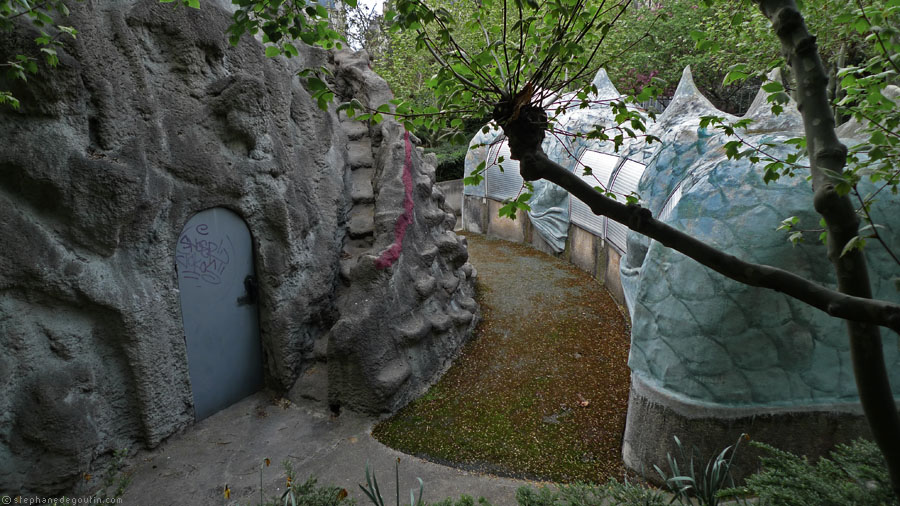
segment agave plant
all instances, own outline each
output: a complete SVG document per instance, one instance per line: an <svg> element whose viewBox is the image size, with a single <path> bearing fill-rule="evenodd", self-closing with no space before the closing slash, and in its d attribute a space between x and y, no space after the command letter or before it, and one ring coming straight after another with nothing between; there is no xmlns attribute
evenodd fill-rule
<svg viewBox="0 0 900 506"><path fill-rule="evenodd" d="M695 467L695 450L691 450L689 459L683 445L677 436L673 436L681 458L682 462L689 461L687 467L682 469L677 458L667 452L667 459L670 471L673 475L669 476L658 466L653 466L674 495L672 502L677 500L682 504L693 505L696 498L696 504L703 506L717 506L721 498L720 491L735 486L731 473L731 467L741 441L749 438L748 434L741 434L736 443L725 448L715 457L709 460L701 474Z"/></svg>
<svg viewBox="0 0 900 506"><path fill-rule="evenodd" d="M365 471L367 486L358 485L370 500L374 506L386 506L380 491L374 470L370 470L370 464L367 462ZM424 483L422 479L417 477L419 484L419 494L417 500L415 496L415 489L410 489L410 506L424 506L423 497L424 487ZM399 457L395 463L395 478L396 500L396 506L400 506Z"/></svg>

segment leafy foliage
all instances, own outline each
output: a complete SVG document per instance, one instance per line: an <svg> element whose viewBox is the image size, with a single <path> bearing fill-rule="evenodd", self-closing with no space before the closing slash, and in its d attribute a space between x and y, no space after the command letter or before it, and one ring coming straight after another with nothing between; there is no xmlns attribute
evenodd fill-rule
<svg viewBox="0 0 900 506"><path fill-rule="evenodd" d="M690 505L694 504L694 499L699 506L718 506L721 496L721 492L728 485L734 488L734 481L731 476L731 467L741 441L748 436L743 433L734 445L726 447L716 456L710 459L702 471L695 469L696 450L692 449L689 456L685 451L681 442L676 435L674 439L682 461L679 463L678 456L667 455L668 464L671 476L667 475L658 465L653 466L680 503Z"/></svg>
<svg viewBox="0 0 900 506"><path fill-rule="evenodd" d="M900 97L889 95L887 86L900 84L900 0L875 1L868 5L856 0L856 9L844 2L829 1L825 2L825 11L831 13L830 24L822 22L822 16L812 13L824 31L833 35L831 39L822 37L834 58L834 107L837 118L851 118L861 126L861 141L850 147L846 168L840 176L834 175L835 187L840 195L852 194L858 206L858 212L865 223L859 234L843 245L842 254L865 247L867 240L877 241L900 266L900 258L888 245L889 241L884 237L884 228L873 220L872 206L890 194L897 195L900 182L900 109L897 105ZM746 158L762 165L765 182L775 181L784 176L793 177L809 168L801 162L807 155L807 143L804 137L789 139L785 143L794 146L795 152L780 157L773 155L775 145L771 143L749 143L740 132L754 128L748 119L730 122L720 117L703 117L701 127L712 126L735 138L725 145L727 157L734 159ZM762 85L773 113L780 114L790 98L790 83L769 81ZM820 241L825 242L824 223L818 228L805 228L789 218L778 229L789 231L788 239L794 243L802 241L806 232L818 233ZM747 79L749 64L738 64L726 77L726 82ZM864 194L859 185L864 179L874 183L873 189ZM849 54L858 64L837 68L838 64L846 60ZM841 41L840 49L836 50L834 40Z"/></svg>
<svg viewBox="0 0 900 506"><path fill-rule="evenodd" d="M884 458L874 443L860 439L848 445L838 445L831 455L831 459L823 458L813 465L807 459L759 442L750 442L752 446L764 449L770 455L761 457L763 471L750 476L746 481L746 486L732 492L758 496L761 504L777 506L803 506L813 504L825 506L840 506L847 505L868 506L897 504L897 498L893 495Z"/></svg>
<svg viewBox="0 0 900 506"><path fill-rule="evenodd" d="M39 36L34 39L35 45L32 51L13 55L4 63L0 63L0 68L4 68L8 76L13 80L28 81L28 76L37 74L39 70L39 63L43 62L50 67L56 67L59 62L57 51L63 44L62 39L66 36L75 38L78 32L73 27L55 24L53 17L57 15L64 17L68 16L69 10L64 0L48 0L32 3L25 0L0 0L0 31L10 32L15 29L20 18L28 21L38 31ZM6 104L16 109L20 106L19 100L8 90L0 90L0 104Z"/></svg>
<svg viewBox="0 0 900 506"><path fill-rule="evenodd" d="M302 483L297 480L296 473L290 460L285 460L283 464L286 482L286 489L278 498L259 502L260 506L355 506L355 499L349 498L346 490L337 486L318 485L316 478L310 477ZM269 459L264 459L264 465L268 467ZM260 485L260 497L263 495L262 485ZM230 497L230 492L226 492L226 499ZM261 467L261 482L263 465ZM226 484L226 491L230 490Z"/></svg>
<svg viewBox="0 0 900 506"><path fill-rule="evenodd" d="M386 506L378 485L377 479L373 470L370 474L370 467L367 461L365 472L367 486L359 485L360 488L370 500L374 506ZM423 498L424 490L424 483L421 478L417 478L419 485L419 492L417 500L415 494L415 489L410 489L410 501L409 506L424 506ZM399 464L399 458L395 463L395 474L396 506L401 506L400 497Z"/></svg>
<svg viewBox="0 0 900 506"><path fill-rule="evenodd" d="M659 491L648 487L627 482L619 482L611 478L607 483L600 485L581 484L561 485L555 490L545 487L535 489L528 487L522 487L517 490L516 497L519 506L663 506L669 503L668 499Z"/></svg>
<svg viewBox="0 0 900 506"><path fill-rule="evenodd" d="M267 44L266 55L272 57L283 55L290 58L299 54L297 48L291 41L299 40L310 45L319 45L328 49L342 47L342 36L330 27L328 10L322 5L301 0L234 0L237 9L233 15L233 24L228 28L229 40L235 46L245 32L254 36L261 32L263 44ZM355 6L356 0L347 0L348 5Z"/></svg>
<svg viewBox="0 0 900 506"><path fill-rule="evenodd" d="M464 17L453 13L460 6L445 6L440 2L426 3L422 0L401 0L385 16L392 24L392 29L414 34L417 49L427 50L438 64L437 73L425 83L434 93L437 101L431 112L440 112L442 116L497 116L499 102L509 108L508 114L515 115L527 104L541 104L578 83L583 83L596 68L599 47L617 18L624 14L629 1L591 3L585 0L556 0L542 4L526 0L489 0L466 5L469 14ZM581 86L582 96L587 97L591 90L590 84ZM429 127L443 127L442 122L432 122Z"/></svg>
<svg viewBox="0 0 900 506"><path fill-rule="evenodd" d="M436 181L443 181L459 179L464 178L464 163L468 147L464 145L443 144L431 149L426 149L426 153L430 152L435 154L437 158L436 173Z"/></svg>
<svg viewBox="0 0 900 506"><path fill-rule="evenodd" d="M445 498L444 500L434 503L429 503L433 506L491 506L490 502L485 499L486 498L481 497L476 501L470 496L463 494L456 501L451 498Z"/></svg>

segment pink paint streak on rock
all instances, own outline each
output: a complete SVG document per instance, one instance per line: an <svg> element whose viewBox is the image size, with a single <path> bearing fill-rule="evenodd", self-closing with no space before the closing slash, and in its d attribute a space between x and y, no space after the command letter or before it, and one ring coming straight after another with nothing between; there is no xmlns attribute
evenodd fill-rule
<svg viewBox="0 0 900 506"><path fill-rule="evenodd" d="M390 267L399 257L402 251L402 242L406 232L407 227L412 223L414 202L413 204L412 191L413 187L411 169L412 169L411 158L412 145L407 131L404 136L405 146L405 156L402 180L405 188L404 211L402 215L397 218L394 229L394 241L391 246L386 249L375 262L375 266L380 269L384 269Z"/></svg>

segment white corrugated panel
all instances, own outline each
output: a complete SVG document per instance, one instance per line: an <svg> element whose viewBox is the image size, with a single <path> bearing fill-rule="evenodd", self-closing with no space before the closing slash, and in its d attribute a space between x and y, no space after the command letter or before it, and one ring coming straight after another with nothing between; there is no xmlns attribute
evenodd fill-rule
<svg viewBox="0 0 900 506"><path fill-rule="evenodd" d="M644 171L645 166L632 160L626 160L617 171L614 175L611 187L612 191L616 193L619 202L625 202L625 197L637 191L639 181ZM607 224L606 231L606 237L608 241L622 251L626 250L626 242L628 227L610 220Z"/></svg>
<svg viewBox="0 0 900 506"><path fill-rule="evenodd" d="M580 160L581 163L576 165L575 171L581 178L593 187L599 185L598 180L604 188L609 188L609 181L619 160L618 156L587 150ZM595 215L586 204L575 198L570 198L571 208L570 218L573 223L601 237L604 237L604 229L605 217ZM593 176L583 176L584 166L591 167Z"/></svg>
<svg viewBox="0 0 900 506"><path fill-rule="evenodd" d="M507 143L505 141L498 146L491 149L488 156L486 173L487 185L487 196L494 199L501 200L516 197L519 193L524 182L519 173L519 162L514 160L510 159L510 151ZM502 164L503 171L499 168ZM503 161L499 162L502 157Z"/></svg>
<svg viewBox="0 0 900 506"><path fill-rule="evenodd" d="M682 183L680 182L669 196L666 201L658 216L658 220L665 222L670 218L675 206L678 204L682 196Z"/></svg>

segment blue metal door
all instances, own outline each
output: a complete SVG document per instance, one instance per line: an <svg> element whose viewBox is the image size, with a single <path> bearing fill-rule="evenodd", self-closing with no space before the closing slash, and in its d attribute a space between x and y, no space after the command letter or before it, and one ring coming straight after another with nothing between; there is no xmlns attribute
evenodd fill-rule
<svg viewBox="0 0 900 506"><path fill-rule="evenodd" d="M196 419L200 420L259 390L263 382L263 368L259 335L256 284L251 236L245 223L236 213L223 208L212 208L196 214L186 224L176 245L176 261L190 376Z"/></svg>

